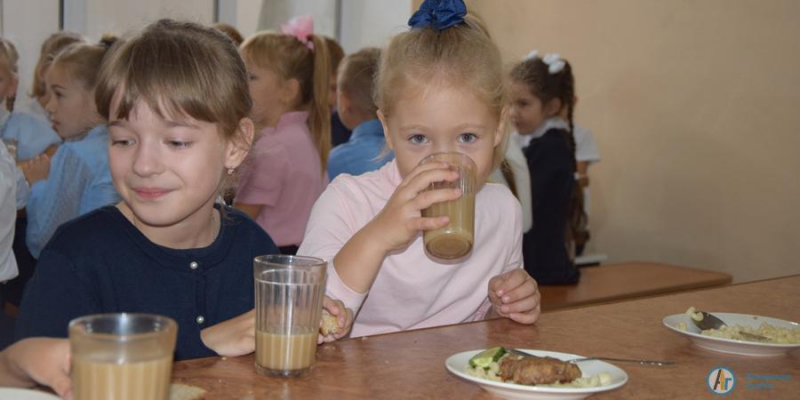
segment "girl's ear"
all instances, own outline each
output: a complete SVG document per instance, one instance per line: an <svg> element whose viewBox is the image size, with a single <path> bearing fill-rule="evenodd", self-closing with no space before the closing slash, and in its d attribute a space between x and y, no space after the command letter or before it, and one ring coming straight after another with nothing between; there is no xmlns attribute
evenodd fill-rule
<svg viewBox="0 0 800 400"><path fill-rule="evenodd" d="M377 115L382 125L385 138L386 145L388 149L393 150L394 148L391 138L388 123L385 116L381 110L377 110Z"/></svg>
<svg viewBox="0 0 800 400"><path fill-rule="evenodd" d="M558 98L553 98L546 103L545 110L545 115L551 117L559 114L563 105L562 101Z"/></svg>
<svg viewBox="0 0 800 400"><path fill-rule="evenodd" d="M285 104L290 106L294 106L299 100L300 96L300 84L298 80L294 78L289 79L284 81L281 86L281 101Z"/></svg>
<svg viewBox="0 0 800 400"><path fill-rule="evenodd" d="M249 118L246 117L240 120L236 133L232 139L226 144L225 157L224 165L226 169L236 169L245 159L253 142L255 131L254 122Z"/></svg>

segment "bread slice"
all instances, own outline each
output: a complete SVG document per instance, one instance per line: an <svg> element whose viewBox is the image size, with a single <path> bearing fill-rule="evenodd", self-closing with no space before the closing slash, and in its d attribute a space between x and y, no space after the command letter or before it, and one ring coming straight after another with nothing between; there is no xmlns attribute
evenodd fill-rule
<svg viewBox="0 0 800 400"><path fill-rule="evenodd" d="M324 336L331 334L335 334L339 332L340 328L338 322L338 318L329 313L328 311L323 309L322 314L322 319L320 329L320 333Z"/></svg>

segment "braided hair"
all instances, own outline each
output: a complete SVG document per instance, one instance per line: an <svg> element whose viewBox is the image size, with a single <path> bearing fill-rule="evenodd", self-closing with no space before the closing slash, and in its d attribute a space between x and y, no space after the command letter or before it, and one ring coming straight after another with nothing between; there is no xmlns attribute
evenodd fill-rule
<svg viewBox="0 0 800 400"><path fill-rule="evenodd" d="M551 100L558 99L562 108L557 114L566 107L569 130L565 132L564 138L568 143L574 171L577 171L576 146L573 117L575 102L575 82L570 63L565 60L561 60L564 64L562 69L551 73L551 66L539 57L531 57L517 64L512 70L510 75L513 82L524 84L536 98L544 104L548 104ZM568 223L568 240L580 248L588 239L588 219L584 210L583 192L578 185L574 185L570 195L566 218Z"/></svg>

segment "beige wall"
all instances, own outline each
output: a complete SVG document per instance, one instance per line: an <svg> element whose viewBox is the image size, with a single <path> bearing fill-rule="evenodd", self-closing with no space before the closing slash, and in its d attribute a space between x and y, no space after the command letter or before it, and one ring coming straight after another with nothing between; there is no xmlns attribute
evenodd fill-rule
<svg viewBox="0 0 800 400"><path fill-rule="evenodd" d="M700 1L618 0L588 1L540 0L490 1L468 1L468 6L484 18L508 61L516 60L533 49L564 54L574 66L580 100L576 120L596 133L603 161L591 169L593 249L608 254L610 262L638 259L659 261L726 271L741 281L800 273L800 128L800 2L793 0L704 0Z"/></svg>

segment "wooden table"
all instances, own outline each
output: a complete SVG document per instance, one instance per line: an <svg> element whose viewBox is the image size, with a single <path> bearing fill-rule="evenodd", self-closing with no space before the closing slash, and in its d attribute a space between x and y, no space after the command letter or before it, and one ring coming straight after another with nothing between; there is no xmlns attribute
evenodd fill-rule
<svg viewBox="0 0 800 400"><path fill-rule="evenodd" d="M703 399L716 398L706 387L707 374L717 365L732 368L739 380L736 389L726 397L765 399L796 398L800 390L800 350L784 356L763 358L728 355L704 350L691 344L686 338L663 327L661 321L664 316L683 312L690 304L711 311L726 311L766 315L800 322L800 275L790 277L618 303L545 313L536 325L524 326L502 319L341 341L321 346L318 350L318 362L311 374L300 379L282 379L259 376L254 371L252 355L235 358L207 358L176 363L174 370L175 381L205 388L209 392L206 398L215 400L266 399L497 399L476 385L462 380L447 372L444 366L445 359L454 353L496 345L557 351L585 355L603 355L631 358L667 359L678 361L677 366L651 367L617 363L628 373L630 380L625 386L612 392L596 395L591 399ZM767 390L748 389L748 374L765 375L790 375L789 381L772 381L774 388Z"/></svg>
<svg viewBox="0 0 800 400"><path fill-rule="evenodd" d="M620 264L602 265L597 267L581 268L581 278L579 284L569 285L540 286L542 296L542 309L546 311L586 305L614 302L701 288L719 286L731 283L732 277L726 273L652 262L629 262Z"/></svg>

